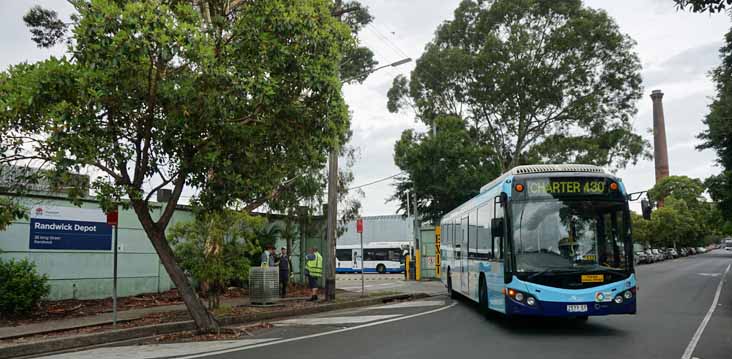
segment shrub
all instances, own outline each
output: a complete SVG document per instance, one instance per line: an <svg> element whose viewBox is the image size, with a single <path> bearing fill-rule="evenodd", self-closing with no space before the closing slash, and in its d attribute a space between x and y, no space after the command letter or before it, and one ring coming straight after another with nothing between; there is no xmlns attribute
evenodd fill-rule
<svg viewBox="0 0 732 359"><path fill-rule="evenodd" d="M198 213L195 219L189 222L181 222L173 225L168 233L168 237L173 247L176 259L181 268L191 273L208 295L210 310L218 307L220 296L228 285L234 283L244 283L248 278L248 274L252 259L262 251L257 239L257 235L264 225L264 219L231 210L226 210L221 212L205 213Z"/></svg>
<svg viewBox="0 0 732 359"><path fill-rule="evenodd" d="M0 260L0 316L11 316L27 314L32 311L49 292L48 277L44 274L42 275L37 272L35 263L25 259L18 261L14 260L6 261Z"/></svg>

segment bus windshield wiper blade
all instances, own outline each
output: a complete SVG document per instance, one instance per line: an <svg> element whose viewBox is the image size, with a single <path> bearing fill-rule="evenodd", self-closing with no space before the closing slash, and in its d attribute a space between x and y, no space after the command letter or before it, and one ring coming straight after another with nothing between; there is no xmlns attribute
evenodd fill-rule
<svg viewBox="0 0 732 359"><path fill-rule="evenodd" d="M528 280L550 273L567 274L577 273L581 271L579 271L575 269L563 269L552 268L544 270L532 274L527 277Z"/></svg>

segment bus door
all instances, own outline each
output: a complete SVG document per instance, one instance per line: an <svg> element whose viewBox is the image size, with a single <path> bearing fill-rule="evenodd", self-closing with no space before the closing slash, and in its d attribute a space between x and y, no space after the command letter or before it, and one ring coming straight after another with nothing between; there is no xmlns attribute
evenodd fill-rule
<svg viewBox="0 0 732 359"><path fill-rule="evenodd" d="M461 270L460 274L461 282L461 289L463 293L469 293L469 271L468 262L469 236L469 222L468 217L461 218L461 227L460 225L461 234L460 238L461 242L461 251L460 266Z"/></svg>
<svg viewBox="0 0 732 359"><path fill-rule="evenodd" d="M352 258L353 262L352 263L352 267L354 271L359 271L360 273L362 266L362 257L359 253L359 249L354 249L352 254Z"/></svg>
<svg viewBox="0 0 732 359"><path fill-rule="evenodd" d="M497 196L490 209L492 214L490 236L490 248L491 272L486 274L486 279L488 287L488 298L489 308L500 312L505 313L505 296L502 291L505 285L504 275L505 267L505 232L500 235L494 231L494 226L503 227L504 214L503 205Z"/></svg>

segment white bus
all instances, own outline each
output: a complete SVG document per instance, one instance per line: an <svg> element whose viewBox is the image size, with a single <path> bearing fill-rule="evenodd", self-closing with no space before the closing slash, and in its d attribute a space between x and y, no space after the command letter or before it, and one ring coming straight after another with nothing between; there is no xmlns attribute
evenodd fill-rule
<svg viewBox="0 0 732 359"><path fill-rule="evenodd" d="M404 273L405 257L409 250L409 242L373 242L364 244L364 257L362 262L360 245L337 245L336 252L336 273L360 273L363 268L364 273Z"/></svg>

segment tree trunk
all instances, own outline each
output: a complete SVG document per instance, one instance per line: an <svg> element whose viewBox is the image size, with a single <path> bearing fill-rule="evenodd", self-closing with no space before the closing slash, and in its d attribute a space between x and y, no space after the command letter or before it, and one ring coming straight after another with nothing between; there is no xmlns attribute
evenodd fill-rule
<svg viewBox="0 0 732 359"><path fill-rule="evenodd" d="M148 235L155 248L166 271L178 290L190 314L197 326L199 331L204 332L211 332L219 329L218 324L213 317L208 311L189 282L183 271L176 262L171 248L162 232L157 231L151 235L149 232Z"/></svg>
<svg viewBox="0 0 732 359"><path fill-rule="evenodd" d="M211 332L219 329L218 324L213 317L208 311L206 307L193 289L184 273L175 260L173 252L165 236L164 230L158 229L150 216L149 208L138 201L133 201L133 207L146 233L157 253L161 262L172 281L175 285L185 304L190 315L196 324L200 332Z"/></svg>

